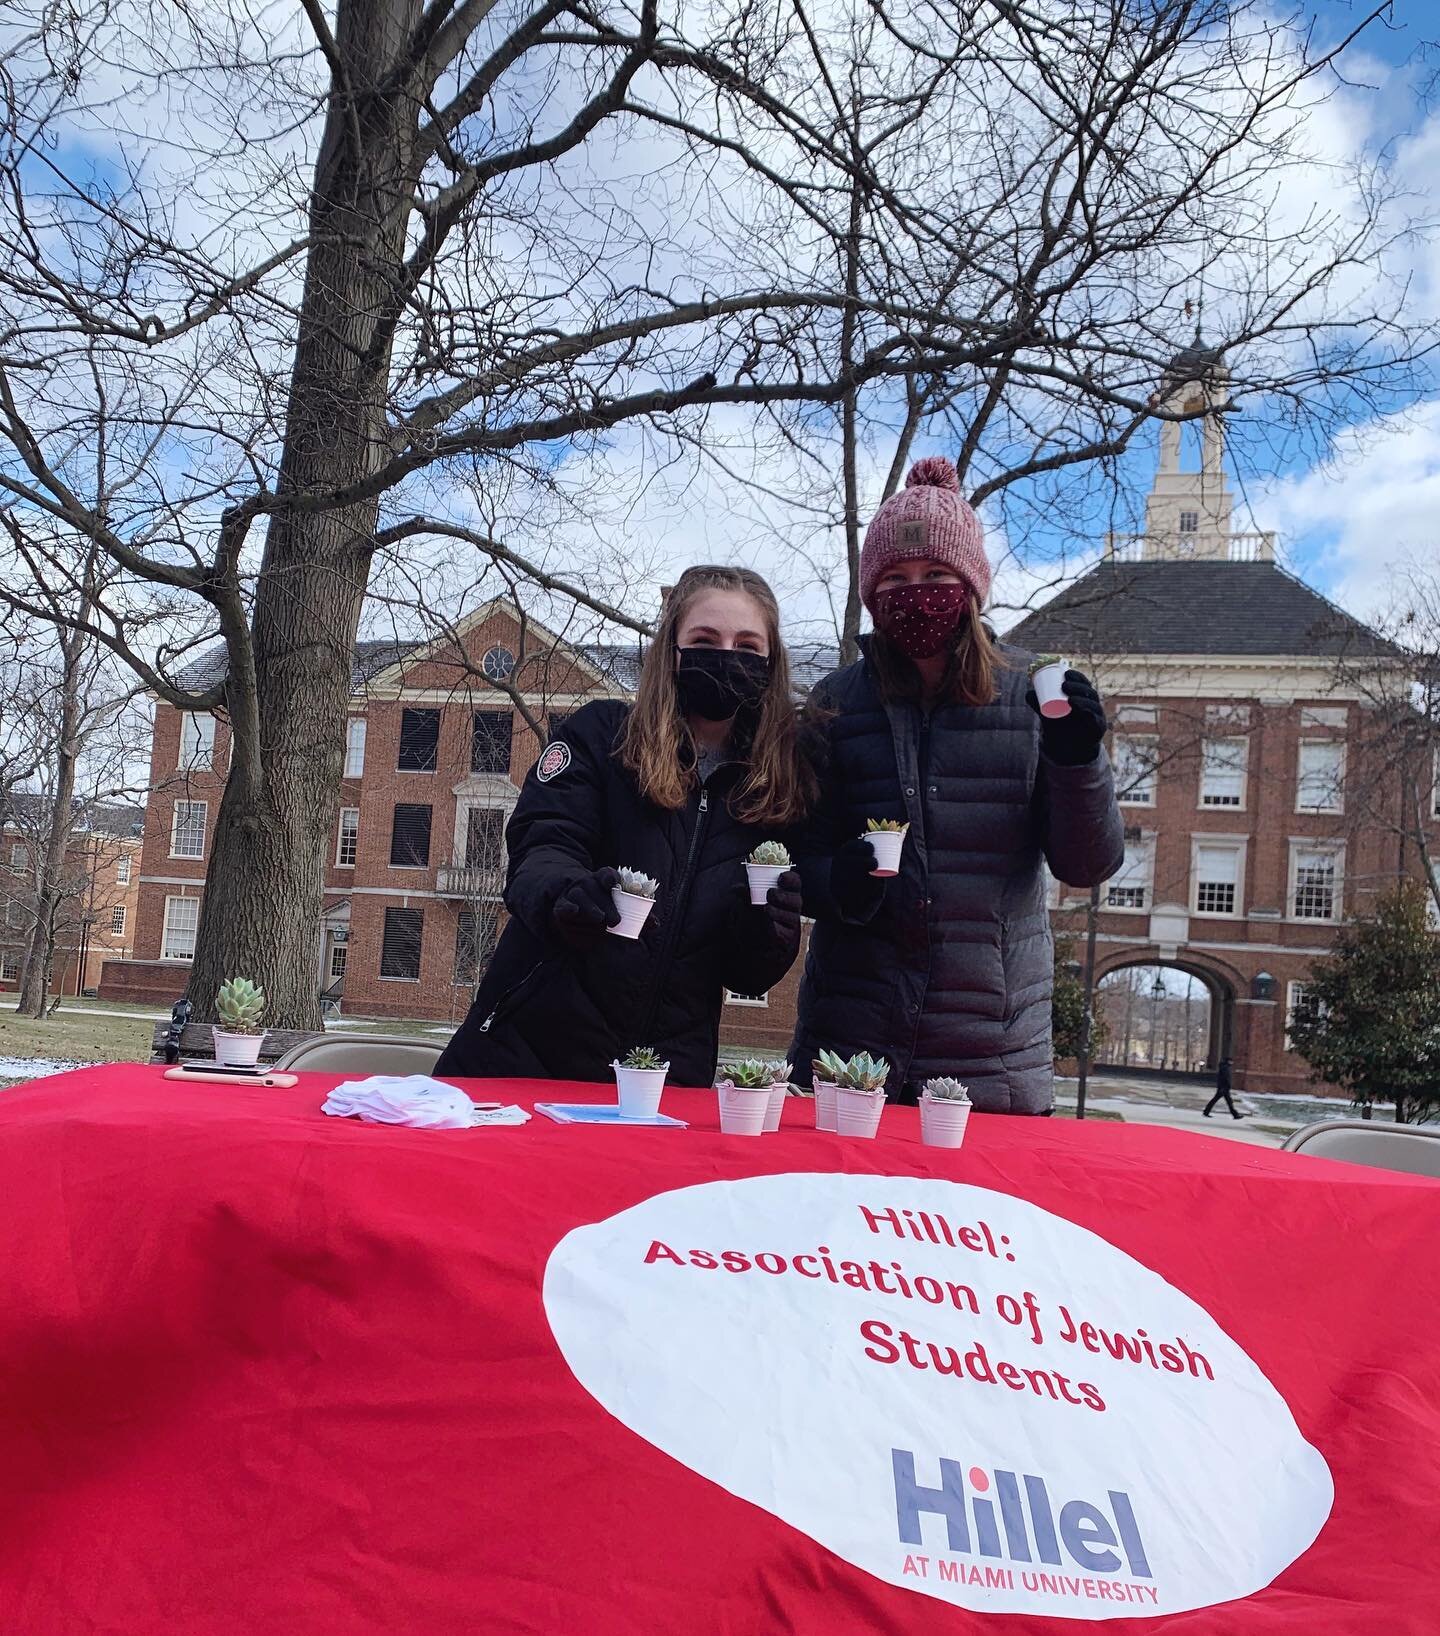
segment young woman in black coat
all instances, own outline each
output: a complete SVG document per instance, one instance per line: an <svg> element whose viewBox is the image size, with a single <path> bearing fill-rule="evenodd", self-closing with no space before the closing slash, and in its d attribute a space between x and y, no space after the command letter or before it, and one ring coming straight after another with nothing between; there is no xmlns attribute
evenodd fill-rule
<svg viewBox="0 0 1440 1636"><path fill-rule="evenodd" d="M848 1054L863 1049L892 1063L889 1096L911 1101L926 1078L945 1074L965 1080L978 1110L1042 1114L1052 1109L1053 1071L1050 1023L1053 959L1043 865L1068 884L1085 887L1108 878L1123 861L1123 832L1103 743L1107 723L1096 691L1079 671L1067 672L1068 716L1042 720L1028 682L1027 655L997 643L980 617L991 579L978 519L960 494L955 468L947 459L918 461L902 490L882 505L867 531L860 564L861 595L877 626L860 661L833 674L817 688L816 710L827 744L821 800L797 848L807 913L815 916L791 1060L806 1065L822 1047ZM898 877L876 877L874 848L863 836L868 818L909 823Z"/></svg>
<svg viewBox="0 0 1440 1636"><path fill-rule="evenodd" d="M642 668L635 704L595 701L572 714L542 752L526 781L507 831L506 925L470 1013L440 1058L438 1074L605 1081L612 1061L636 1045L653 1046L669 1063L672 1083L707 1086L714 1078L723 992L764 993L783 976L799 953L800 881L792 871L782 875L763 906L750 906L744 861L761 841L786 835L807 810L815 782L797 747L798 726L775 598L762 577L746 569L699 567L687 570L670 594ZM611 893L623 865L658 880L657 902L636 942L608 933L620 921Z"/></svg>

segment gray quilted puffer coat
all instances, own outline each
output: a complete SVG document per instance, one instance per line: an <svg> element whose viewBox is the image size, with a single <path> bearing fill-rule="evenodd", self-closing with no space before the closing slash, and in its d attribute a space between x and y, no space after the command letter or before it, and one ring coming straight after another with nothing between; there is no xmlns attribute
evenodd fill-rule
<svg viewBox="0 0 1440 1636"><path fill-rule="evenodd" d="M1105 750L1084 767L1057 766L1042 754L1039 719L1026 703L1028 654L1001 644L997 701L985 707L943 706L927 717L917 704L883 704L866 660L840 670L818 685L815 702L830 714L823 802L795 846L813 927L790 1058L802 1076L819 1048L882 1055L894 1065L888 1095L909 1101L926 1078L947 1073L963 1078L979 1111L1046 1114L1054 1103L1051 1022L1053 955L1042 860L1063 883L1084 888L1110 877L1123 862L1123 831ZM865 925L845 921L829 890L830 857L872 817L910 819L900 874L888 882L882 907Z"/></svg>

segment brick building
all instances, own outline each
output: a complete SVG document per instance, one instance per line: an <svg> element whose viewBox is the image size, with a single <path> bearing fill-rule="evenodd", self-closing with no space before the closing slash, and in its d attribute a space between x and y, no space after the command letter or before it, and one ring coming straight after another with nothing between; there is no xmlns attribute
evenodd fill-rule
<svg viewBox="0 0 1440 1636"><path fill-rule="evenodd" d="M552 722L591 699L629 696L639 674L635 647L566 644L501 600L476 613L440 644L360 642L355 662L342 789L328 865L324 915L316 936L316 986L342 1015L459 1022L503 921L504 828L526 775ZM228 770L229 736L224 721L187 716L160 702L157 707L132 957L108 962L100 991L104 997L169 1004L183 992L195 938L213 827ZM767 1048L788 1043L798 973L771 996L738 997L728 1004L726 1040ZM182 680L198 688L214 683L219 653L203 657ZM513 699L487 679L514 689Z"/></svg>
<svg viewBox="0 0 1440 1636"><path fill-rule="evenodd" d="M115 804L98 804L80 809L67 850L50 993L71 996L96 990L105 960L126 957L132 952L139 897L142 813L138 808ZM18 986L25 950L36 921L39 841L48 829L48 815L41 800L21 795L14 797L15 808L0 826L0 991L13 992Z"/></svg>
<svg viewBox="0 0 1440 1636"><path fill-rule="evenodd" d="M1123 1020L1105 1000L1104 979L1134 967L1166 967L1197 977L1209 995L1209 1025L1201 1054L1206 1072L1229 1054L1239 1084L1253 1091L1303 1091L1309 1086L1307 1065L1288 1048L1287 1019L1305 1002L1310 963L1330 951L1339 926L1420 865L1406 837L1406 768L1394 764L1369 704L1376 675L1405 675L1400 653L1275 564L1273 536L1231 531L1232 501L1223 468L1223 421L1206 421L1198 470L1181 470L1179 424L1166 424L1144 534L1109 539L1104 561L1010 633L1027 648L1063 653L1095 675L1115 726L1112 752L1127 830L1126 864L1099 894L1096 970L1113 1051ZM1175 359L1172 387L1186 406L1223 394L1224 373L1215 356L1197 345ZM1057 926L1083 941L1090 895L1052 888ZM1436 793L1426 804L1435 831Z"/></svg>

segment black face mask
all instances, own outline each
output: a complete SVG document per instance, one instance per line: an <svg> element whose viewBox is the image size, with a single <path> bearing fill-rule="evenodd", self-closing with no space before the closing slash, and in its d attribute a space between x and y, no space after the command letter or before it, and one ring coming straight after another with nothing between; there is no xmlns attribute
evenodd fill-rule
<svg viewBox="0 0 1440 1636"><path fill-rule="evenodd" d="M742 710L755 708L764 696L770 680L771 660L766 656L748 650L693 647L677 649L678 661L676 681L681 711L714 722L729 720Z"/></svg>

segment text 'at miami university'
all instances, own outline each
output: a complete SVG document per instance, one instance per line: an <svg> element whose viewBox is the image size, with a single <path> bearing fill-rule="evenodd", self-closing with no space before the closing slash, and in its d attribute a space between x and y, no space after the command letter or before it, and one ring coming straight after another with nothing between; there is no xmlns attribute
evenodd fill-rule
<svg viewBox="0 0 1440 1636"><path fill-rule="evenodd" d="M943 1457L938 1459L939 1487L926 1486L918 1480L914 1452L896 1448L891 1453L898 1536L903 1545L924 1547L922 1519L926 1514L944 1520L946 1551L953 1556L988 1559L984 1563L914 1555L906 1557L905 1573L949 1583L1011 1590L1018 1584L1034 1592L1129 1603L1159 1603L1153 1577L1130 1496L1122 1490L1107 1490L1108 1505L1072 1498L1055 1509L1045 1479L1034 1474L971 1467L967 1475L958 1461Z"/></svg>

